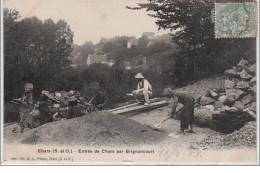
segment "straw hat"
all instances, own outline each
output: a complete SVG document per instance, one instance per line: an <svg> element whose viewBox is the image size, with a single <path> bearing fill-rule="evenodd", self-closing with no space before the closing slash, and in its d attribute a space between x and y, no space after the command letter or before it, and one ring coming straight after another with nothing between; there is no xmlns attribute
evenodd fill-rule
<svg viewBox="0 0 260 173"><path fill-rule="evenodd" d="M143 79L145 77L140 73L139 73L134 77L137 79Z"/></svg>

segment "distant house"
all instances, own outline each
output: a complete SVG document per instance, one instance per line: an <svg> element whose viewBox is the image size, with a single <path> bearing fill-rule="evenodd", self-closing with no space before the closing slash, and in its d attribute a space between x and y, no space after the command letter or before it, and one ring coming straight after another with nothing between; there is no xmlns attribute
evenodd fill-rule
<svg viewBox="0 0 260 173"><path fill-rule="evenodd" d="M127 44L127 48L130 48L134 45L138 45L139 44L138 39L134 38L136 37L132 37L128 40Z"/></svg>
<svg viewBox="0 0 260 173"><path fill-rule="evenodd" d="M153 32L143 32L142 36L145 37L147 37L147 39L154 40L155 38L155 33Z"/></svg>
<svg viewBox="0 0 260 173"><path fill-rule="evenodd" d="M86 64L89 65L96 63L108 64L108 66L110 62L109 62L107 57L105 56L107 55L89 55L87 59Z"/></svg>

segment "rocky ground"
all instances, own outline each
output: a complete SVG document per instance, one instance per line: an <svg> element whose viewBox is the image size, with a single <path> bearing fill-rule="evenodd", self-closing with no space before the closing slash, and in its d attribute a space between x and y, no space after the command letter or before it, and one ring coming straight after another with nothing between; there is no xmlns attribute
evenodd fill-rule
<svg viewBox="0 0 260 173"><path fill-rule="evenodd" d="M219 135L213 134L215 135L210 135L206 138L202 140L203 141L197 143L201 148L206 149L225 149L244 148L256 148L256 133L257 129L256 122L249 122L245 124L245 126L238 130L237 130L230 134L225 135L221 134L223 135L217 134Z"/></svg>

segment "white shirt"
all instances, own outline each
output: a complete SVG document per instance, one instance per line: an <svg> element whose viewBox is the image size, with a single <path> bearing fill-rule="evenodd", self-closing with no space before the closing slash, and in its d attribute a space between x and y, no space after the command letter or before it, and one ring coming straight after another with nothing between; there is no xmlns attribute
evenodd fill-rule
<svg viewBox="0 0 260 173"><path fill-rule="evenodd" d="M144 79L140 82L138 82L137 89L140 90L144 90L149 91L147 90L152 91L152 87L150 83L145 79Z"/></svg>

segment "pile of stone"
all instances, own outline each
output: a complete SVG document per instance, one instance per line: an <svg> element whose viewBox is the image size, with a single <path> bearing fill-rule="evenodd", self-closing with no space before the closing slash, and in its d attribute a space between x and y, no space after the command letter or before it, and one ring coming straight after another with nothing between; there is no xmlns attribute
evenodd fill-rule
<svg viewBox="0 0 260 173"><path fill-rule="evenodd" d="M238 130L237 130L230 134L224 135L211 135L206 138L197 144L204 149L224 149L245 148L255 148L256 146L256 135L257 129L256 122L249 122L245 124L245 126Z"/></svg>
<svg viewBox="0 0 260 173"><path fill-rule="evenodd" d="M220 132L226 133L230 133L234 131L243 127L246 122L251 121L256 119L256 64L250 64L246 59L242 59L239 63L231 69L225 71L227 78L223 87L216 89L212 89L202 96L200 100L200 106L195 109L195 123L203 126L207 126L211 128Z"/></svg>
<svg viewBox="0 0 260 173"><path fill-rule="evenodd" d="M48 98L49 106L52 116L53 114L53 119L54 121L63 120L68 118L69 106L72 105L76 108L75 109L79 110L80 114L81 115L85 115L91 112L93 108L93 105L85 100L80 94L78 91L76 91L72 90L68 92L64 91L56 91L52 93L50 93L47 91L42 91L42 94L46 96Z"/></svg>

